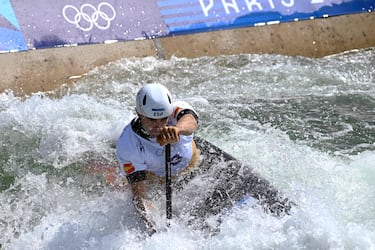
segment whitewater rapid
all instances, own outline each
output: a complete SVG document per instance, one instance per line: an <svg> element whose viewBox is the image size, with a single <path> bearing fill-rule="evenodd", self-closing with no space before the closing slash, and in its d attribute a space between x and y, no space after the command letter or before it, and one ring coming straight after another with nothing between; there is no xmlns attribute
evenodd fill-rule
<svg viewBox="0 0 375 250"><path fill-rule="evenodd" d="M124 59L93 70L77 84L46 93L37 93L24 97L17 97L10 91L0 94L0 177L1 181L0 204L0 242L4 249L375 249L375 81L375 50L369 49L316 59L275 55L245 55L163 60L152 58ZM252 167L297 204L290 215L278 218L248 206L237 208L223 219L220 232L208 237L188 227L174 217L169 228L150 237L144 234L144 229L135 218L129 190L115 191L105 184L103 177L86 171L86 167L91 164L116 165L113 145L124 127L134 116L134 96L141 83L158 82L166 85L175 97L190 102L200 114L199 135ZM175 206L183 206L184 199L177 196ZM205 193L205 184L203 179L197 187Z"/></svg>

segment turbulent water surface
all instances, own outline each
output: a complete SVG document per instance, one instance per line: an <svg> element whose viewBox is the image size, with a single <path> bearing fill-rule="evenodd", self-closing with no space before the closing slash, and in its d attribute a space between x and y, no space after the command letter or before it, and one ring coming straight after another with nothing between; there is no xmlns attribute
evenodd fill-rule
<svg viewBox="0 0 375 250"><path fill-rule="evenodd" d="M9 92L0 94L0 228L0 243L4 249L375 249L375 49L367 49L316 59L275 55L241 55L182 59L158 60L154 58L124 59L94 70L75 85L47 93L40 93L21 98ZM242 206L224 217L219 233L207 236L174 218L169 228L147 238L135 217L129 190L114 190L106 184L102 175L91 171L88 167L103 166L116 166L113 145L125 124L134 117L134 95L143 83L163 83L170 89L175 99L187 100L195 107L200 116L200 127L197 134L218 146L250 166L296 203L290 215L278 218L248 206ZM184 198L174 195L174 204L183 208ZM197 188L205 193L204 179L197 183Z"/></svg>

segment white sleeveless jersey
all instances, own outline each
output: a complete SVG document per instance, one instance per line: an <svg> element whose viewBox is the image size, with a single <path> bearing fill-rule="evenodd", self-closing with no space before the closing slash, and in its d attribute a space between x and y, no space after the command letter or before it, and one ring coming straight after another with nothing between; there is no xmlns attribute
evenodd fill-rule
<svg viewBox="0 0 375 250"><path fill-rule="evenodd" d="M156 142L156 138L151 138L145 139L134 132L130 122L124 129L116 145L116 153L122 174L126 175L134 173L134 172L144 170L152 172L159 176L165 176L165 146L161 146ZM172 175L176 175L188 165L192 156L192 145L193 135L188 136L180 135L180 139L177 143L171 144L171 169ZM168 125L175 125L177 122L177 115L182 111L188 109L196 113L192 107L186 102L181 101L173 103L173 109L174 111L168 120Z"/></svg>

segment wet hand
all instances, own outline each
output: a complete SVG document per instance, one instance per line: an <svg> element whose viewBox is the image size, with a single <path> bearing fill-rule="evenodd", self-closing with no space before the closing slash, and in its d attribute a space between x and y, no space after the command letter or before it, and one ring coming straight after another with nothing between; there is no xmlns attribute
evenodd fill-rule
<svg viewBox="0 0 375 250"><path fill-rule="evenodd" d="M139 214L144 220L149 228L152 229L152 233L156 232L156 224L152 217L153 214L155 214L155 210L151 200L142 198L138 196L134 196L133 199L133 203L135 208L138 212Z"/></svg>
<svg viewBox="0 0 375 250"><path fill-rule="evenodd" d="M142 198L138 196L134 196L133 199L133 203L137 211L141 213L142 214L146 214L151 211L154 210L153 205L151 201L152 200Z"/></svg>
<svg viewBox="0 0 375 250"><path fill-rule="evenodd" d="M162 128L160 133L158 137L157 135L157 141L161 147L168 144L175 143L179 141L179 128L175 126L169 126Z"/></svg>

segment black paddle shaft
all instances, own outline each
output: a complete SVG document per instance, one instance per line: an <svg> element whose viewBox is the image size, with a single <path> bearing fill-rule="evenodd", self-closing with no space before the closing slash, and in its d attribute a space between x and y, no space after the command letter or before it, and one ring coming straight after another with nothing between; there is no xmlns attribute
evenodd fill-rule
<svg viewBox="0 0 375 250"><path fill-rule="evenodd" d="M166 217L167 219L171 219L172 217L172 196L171 177L171 148L170 144L167 144L165 147L165 157L166 177Z"/></svg>

